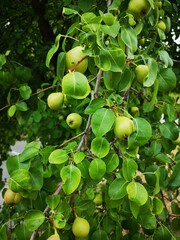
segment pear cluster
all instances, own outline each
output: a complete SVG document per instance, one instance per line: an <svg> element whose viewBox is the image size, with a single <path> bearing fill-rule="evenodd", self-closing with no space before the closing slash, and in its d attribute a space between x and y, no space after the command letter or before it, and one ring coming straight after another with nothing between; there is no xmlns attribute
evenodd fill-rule
<svg viewBox="0 0 180 240"><path fill-rule="evenodd" d="M7 205L11 205L18 204L21 200L22 198L20 193L13 192L10 188L8 188L5 193L4 196L4 201Z"/></svg>

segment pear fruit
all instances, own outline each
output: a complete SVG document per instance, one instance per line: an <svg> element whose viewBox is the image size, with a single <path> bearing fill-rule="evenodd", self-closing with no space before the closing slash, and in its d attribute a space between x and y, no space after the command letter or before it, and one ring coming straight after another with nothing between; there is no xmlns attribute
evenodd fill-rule
<svg viewBox="0 0 180 240"><path fill-rule="evenodd" d="M72 68L80 61L81 61L77 67L76 66L75 71L83 73L87 70L88 64L88 58L84 58L86 57L86 54L82 51L85 49L81 46L76 46L78 47L75 47L68 51L65 55L66 68L67 70Z"/></svg>
<svg viewBox="0 0 180 240"><path fill-rule="evenodd" d="M136 75L136 79L139 83L143 84L144 81L148 75L149 71L149 69L147 65L141 65L141 64L137 66L135 70Z"/></svg>
<svg viewBox="0 0 180 240"><path fill-rule="evenodd" d="M149 13L151 9L150 2L149 4L148 0L130 0L129 4L128 5L128 12L133 15L136 19L144 18Z"/></svg>
<svg viewBox="0 0 180 240"><path fill-rule="evenodd" d="M12 190L8 188L5 193L4 196L4 202L8 205L18 204L21 200L22 198L20 194L20 193L13 192Z"/></svg>
<svg viewBox="0 0 180 240"><path fill-rule="evenodd" d="M95 195L95 199L94 197L93 202L96 204L94 205L98 205L97 206L102 204L103 200L102 195L101 193L98 193Z"/></svg>
<svg viewBox="0 0 180 240"><path fill-rule="evenodd" d="M75 129L76 129L80 127L82 123L82 119L81 115L80 115L77 113L71 113L67 116L66 121L67 124L70 128Z"/></svg>
<svg viewBox="0 0 180 240"><path fill-rule="evenodd" d="M117 138L121 139L125 136L129 136L134 131L133 122L131 119L125 116L117 116L115 120L114 133Z"/></svg>
<svg viewBox="0 0 180 240"><path fill-rule="evenodd" d="M109 26L113 25L113 24L115 21L116 17L114 16L112 15L114 14L109 13L105 13L102 18L103 18L104 23Z"/></svg>
<svg viewBox="0 0 180 240"><path fill-rule="evenodd" d="M80 217L76 217L73 223L72 227L72 231L75 236L76 237L83 238L88 236L90 230L90 226L88 221L85 219Z"/></svg>
<svg viewBox="0 0 180 240"><path fill-rule="evenodd" d="M160 20L158 24L157 23L157 28L161 29L164 33L166 29L166 23L165 25L164 21Z"/></svg>
<svg viewBox="0 0 180 240"><path fill-rule="evenodd" d="M64 102L64 94L61 92L56 92L49 94L49 95L47 99L47 103L49 108L53 110L57 110L61 108Z"/></svg>
<svg viewBox="0 0 180 240"><path fill-rule="evenodd" d="M60 236L56 233L52 235L46 240L60 240Z"/></svg>

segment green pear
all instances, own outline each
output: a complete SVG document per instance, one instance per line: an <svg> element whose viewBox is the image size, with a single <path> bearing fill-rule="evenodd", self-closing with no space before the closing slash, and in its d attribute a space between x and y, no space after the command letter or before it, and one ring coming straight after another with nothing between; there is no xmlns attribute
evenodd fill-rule
<svg viewBox="0 0 180 240"><path fill-rule="evenodd" d="M125 136L129 136L134 131L133 122L130 118L123 116L117 116L115 120L114 133L117 138L121 139Z"/></svg>
<svg viewBox="0 0 180 240"><path fill-rule="evenodd" d="M136 79L139 83L143 84L144 81L148 75L149 71L149 69L147 65L141 65L141 64L137 66L135 70L136 75Z"/></svg>
<svg viewBox="0 0 180 240"><path fill-rule="evenodd" d="M73 129L76 129L80 127L82 123L82 119L81 115L80 115L77 113L72 113L68 115L66 119L66 122L69 127Z"/></svg>
<svg viewBox="0 0 180 240"><path fill-rule="evenodd" d="M158 24L157 23L157 28L161 29L164 33L166 29L166 23L165 25L164 21L160 20Z"/></svg>
<svg viewBox="0 0 180 240"><path fill-rule="evenodd" d="M82 51L85 49L81 46L76 46L78 47L73 48L70 50L65 54L66 68L67 70L73 68L80 60L81 62L79 64L74 70L75 71L83 73L87 70L88 64L88 58L84 58L86 57L86 54Z"/></svg>
<svg viewBox="0 0 180 240"><path fill-rule="evenodd" d="M149 2L147 1L149 0L130 0L129 4L128 5L128 12L133 15L136 19L144 18L150 11L151 7Z"/></svg>
<svg viewBox="0 0 180 240"><path fill-rule="evenodd" d="M88 221L85 219L80 217L76 217L73 223L72 227L72 231L75 236L76 237L83 238L88 236L90 230L90 226Z"/></svg>
<svg viewBox="0 0 180 240"><path fill-rule="evenodd" d="M8 205L14 204L18 204L21 200L22 198L20 194L20 193L13 192L12 190L8 188L5 193L4 196L4 202Z"/></svg>
<svg viewBox="0 0 180 240"><path fill-rule="evenodd" d="M47 103L50 109L55 110L57 110L61 108L63 104L64 100L64 94L60 92L55 92L53 93L52 93L48 96L47 101Z"/></svg>

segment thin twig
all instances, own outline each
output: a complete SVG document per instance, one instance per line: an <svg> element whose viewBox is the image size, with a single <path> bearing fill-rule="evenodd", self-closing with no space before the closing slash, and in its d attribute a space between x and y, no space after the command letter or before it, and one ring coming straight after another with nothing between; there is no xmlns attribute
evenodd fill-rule
<svg viewBox="0 0 180 240"><path fill-rule="evenodd" d="M66 71L68 72L72 72L77 68L80 63L88 57L88 55L85 56L80 60L71 68Z"/></svg>

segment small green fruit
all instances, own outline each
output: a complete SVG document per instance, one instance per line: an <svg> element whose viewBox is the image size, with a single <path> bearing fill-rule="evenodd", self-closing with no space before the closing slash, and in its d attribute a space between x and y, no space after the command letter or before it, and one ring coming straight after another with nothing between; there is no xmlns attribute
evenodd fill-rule
<svg viewBox="0 0 180 240"><path fill-rule="evenodd" d="M158 24L157 23L157 28L161 29L164 33L166 29L166 23L165 25L164 21L160 20Z"/></svg>
<svg viewBox="0 0 180 240"><path fill-rule="evenodd" d="M66 68L67 70L73 68L78 62L82 60L82 61L75 69L75 71L83 73L87 70L88 64L88 58L86 58L86 54L82 51L85 49L81 46L76 46L78 47L73 48L67 52L65 56L66 60ZM84 58L85 58L86 59L82 59Z"/></svg>
<svg viewBox="0 0 180 240"><path fill-rule="evenodd" d="M128 5L128 12L133 15L136 19L143 18L149 13L151 8L150 4L148 0L130 0L129 4Z"/></svg>
<svg viewBox="0 0 180 240"><path fill-rule="evenodd" d="M68 115L66 119L66 122L69 127L73 129L76 129L80 127L82 123L82 117L77 113L72 113Z"/></svg>
<svg viewBox="0 0 180 240"><path fill-rule="evenodd" d="M144 81L148 75L149 71L149 69L147 65L138 65L135 70L136 76L137 81L142 84L143 84Z"/></svg>
<svg viewBox="0 0 180 240"><path fill-rule="evenodd" d="M96 204L94 205L98 205L97 206L102 204L103 200L102 195L101 193L97 193L95 196L94 200L92 201Z"/></svg>
<svg viewBox="0 0 180 240"><path fill-rule="evenodd" d="M64 100L64 96L63 93L59 92L54 92L56 93L52 93L48 96L47 101L47 103L50 109L55 110L57 110L61 108L63 104Z"/></svg>
<svg viewBox="0 0 180 240"><path fill-rule="evenodd" d="M79 217L76 217L76 218L72 226L72 231L75 236L81 238L87 237L89 233L90 229L90 226L87 220L83 218Z"/></svg>
<svg viewBox="0 0 180 240"><path fill-rule="evenodd" d="M4 202L8 205L17 204L21 201L22 197L21 197L20 193L13 192L12 190L8 188L5 193L4 196Z"/></svg>
<svg viewBox="0 0 180 240"><path fill-rule="evenodd" d="M117 118L116 116L115 122L114 133L117 138L121 139L125 136L129 136L134 130L133 126L133 122L130 118L123 116L118 116Z"/></svg>
<svg viewBox="0 0 180 240"><path fill-rule="evenodd" d="M114 22L116 18L116 17L112 15L114 14L109 13L105 13L103 16L103 20L105 24L109 26L113 25Z"/></svg>

